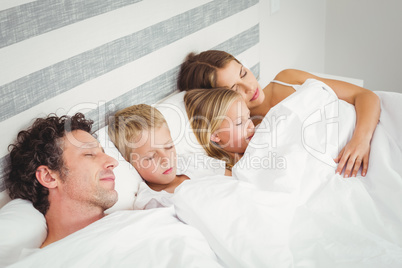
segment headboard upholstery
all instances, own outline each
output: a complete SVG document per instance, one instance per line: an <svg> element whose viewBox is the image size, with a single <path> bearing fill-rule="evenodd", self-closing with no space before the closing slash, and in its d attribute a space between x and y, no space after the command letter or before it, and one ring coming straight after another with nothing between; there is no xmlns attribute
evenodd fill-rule
<svg viewBox="0 0 402 268"><path fill-rule="evenodd" d="M176 90L176 76L180 64L188 53L192 51L198 52L209 49L221 49L233 54L259 76L259 0L232 1L228 0L170 0L107 0L103 1L87 0L68 0L64 1L48 0L0 1L0 167L0 207L6 202L7 196L4 185L4 178L7 174L5 168L8 155L8 145L14 141L18 132L31 124L34 118L46 116L51 113L64 114L72 114L82 112L95 121L95 130L105 125L109 114L119 109L138 103L154 103L170 94Z"/></svg>

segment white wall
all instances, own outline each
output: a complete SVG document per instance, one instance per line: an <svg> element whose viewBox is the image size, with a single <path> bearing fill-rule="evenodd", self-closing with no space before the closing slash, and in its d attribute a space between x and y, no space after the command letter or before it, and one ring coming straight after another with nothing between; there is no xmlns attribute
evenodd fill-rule
<svg viewBox="0 0 402 268"><path fill-rule="evenodd" d="M402 10L402 1L398 0L377 1L371 0L327 0L326 38L325 57L325 72L338 75L360 78L364 80L365 87L372 90L378 90L402 92L402 87L400 84L400 78L402 75L402 18L401 14Z"/></svg>
<svg viewBox="0 0 402 268"><path fill-rule="evenodd" d="M260 50L261 48L260 82L261 86L265 86L280 71L287 68L294 68L314 72L323 73L325 60L325 33L326 11L326 0L281 0L279 11L271 15L270 10L270 0L260 0Z"/></svg>

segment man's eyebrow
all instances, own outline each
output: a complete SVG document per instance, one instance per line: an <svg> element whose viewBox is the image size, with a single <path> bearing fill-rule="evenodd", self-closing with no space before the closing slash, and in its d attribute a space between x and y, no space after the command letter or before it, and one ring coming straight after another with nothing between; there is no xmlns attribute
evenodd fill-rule
<svg viewBox="0 0 402 268"><path fill-rule="evenodd" d="M89 149L99 147L101 147L99 143L97 142L84 142L86 143L82 143L82 146L81 144L80 148L85 149ZM102 149L103 151L103 148Z"/></svg>

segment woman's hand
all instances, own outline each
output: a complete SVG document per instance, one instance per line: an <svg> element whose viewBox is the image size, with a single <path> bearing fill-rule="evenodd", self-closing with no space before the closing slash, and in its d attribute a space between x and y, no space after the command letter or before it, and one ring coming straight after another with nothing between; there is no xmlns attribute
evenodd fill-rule
<svg viewBox="0 0 402 268"><path fill-rule="evenodd" d="M279 73L275 79L292 84L302 84L307 78L313 78L322 81L332 88L338 98L355 106L356 114L356 123L354 132L352 138L341 151L338 156L333 160L339 164L335 172L341 174L345 168L344 177L356 176L360 167L362 167L362 176L366 175L368 170L370 147L370 142L379 120L381 110L380 99L375 93L359 86L342 81L330 79L321 78L303 71L287 69Z"/></svg>
<svg viewBox="0 0 402 268"><path fill-rule="evenodd" d="M343 169L345 168L344 176L345 178L350 177L356 177L358 170L362 167L361 175L366 176L368 168L369 163L370 145L370 141L364 141L358 138L353 137L340 152L338 156L334 160L338 165L336 172L337 174L341 174Z"/></svg>

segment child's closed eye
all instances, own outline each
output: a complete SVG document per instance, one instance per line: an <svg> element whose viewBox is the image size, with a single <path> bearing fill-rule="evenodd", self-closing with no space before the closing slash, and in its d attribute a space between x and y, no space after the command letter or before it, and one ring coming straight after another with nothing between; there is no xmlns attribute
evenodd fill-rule
<svg viewBox="0 0 402 268"><path fill-rule="evenodd" d="M153 154L153 155L145 157L144 159L150 161L154 159L155 158L155 154Z"/></svg>

